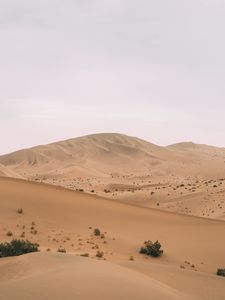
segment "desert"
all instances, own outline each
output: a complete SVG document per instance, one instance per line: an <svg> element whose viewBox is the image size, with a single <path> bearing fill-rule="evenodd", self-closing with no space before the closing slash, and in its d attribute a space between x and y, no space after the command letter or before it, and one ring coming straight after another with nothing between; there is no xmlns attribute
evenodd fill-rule
<svg viewBox="0 0 225 300"><path fill-rule="evenodd" d="M225 300L225 99L225 42L224 38L225 18L225 2L221 0L66 0L0 0L0 300Z"/></svg>
<svg viewBox="0 0 225 300"><path fill-rule="evenodd" d="M211 299L216 296L219 300L224 298L224 279L215 275L218 267L223 265L224 260L225 226L224 221L207 219L170 213L148 208L143 208L117 202L94 195L71 191L61 188L39 183L28 182L20 179L1 178L0 183L1 199L1 240L20 239L22 233L25 238L40 245L40 252L16 257L0 259L1 274L0 291L1 299L20 299L24 298L41 299L59 299L63 296L68 297L81 297L88 300L93 294L95 299L103 299L109 296L113 299L120 297L126 297L146 299L150 297L154 299ZM165 252L161 258L149 258L139 254L139 249L147 238L160 241ZM104 234L103 238L93 234L94 228L99 228ZM99 251L103 253L102 258L95 257ZM24 213L18 213L18 208L22 208ZM10 230L12 237L7 235Z"/></svg>

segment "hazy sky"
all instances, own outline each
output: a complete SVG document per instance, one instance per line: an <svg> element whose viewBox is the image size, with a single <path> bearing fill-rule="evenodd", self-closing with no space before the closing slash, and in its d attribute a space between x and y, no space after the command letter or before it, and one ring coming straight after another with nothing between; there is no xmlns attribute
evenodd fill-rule
<svg viewBox="0 0 225 300"><path fill-rule="evenodd" d="M220 0L0 0L0 154L21 148L97 132L119 132L140 137L161 145L187 140L221 146L225 145L225 0Z"/></svg>

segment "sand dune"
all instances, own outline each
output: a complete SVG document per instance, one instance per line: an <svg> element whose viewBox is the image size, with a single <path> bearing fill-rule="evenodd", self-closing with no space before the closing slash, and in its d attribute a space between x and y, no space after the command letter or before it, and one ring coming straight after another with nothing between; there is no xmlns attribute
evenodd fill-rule
<svg viewBox="0 0 225 300"><path fill-rule="evenodd" d="M12 170L9 169L11 168L8 168L5 166L1 164L0 165L0 176L2 177L6 176L4 177L20 178L22 179L23 177Z"/></svg>
<svg viewBox="0 0 225 300"><path fill-rule="evenodd" d="M166 147L161 147L134 137L112 133L97 134L18 151L4 156L0 156L0 169L1 175L11 177L22 177L29 180L48 183L74 190L80 190L127 203L145 207L152 207L174 212L210 218L225 219L225 202L223 198L225 193L225 149L204 145L198 145L190 142L177 144Z"/></svg>
<svg viewBox="0 0 225 300"><path fill-rule="evenodd" d="M106 262L82 258L71 255L67 255L52 253L53 254L40 253L25 256L13 259L3 260L1 269L5 272L7 277L0 281L0 297L5 300L16 299L26 299L31 298L36 300L55 299L94 299L98 300L109 299L160 299L190 299L181 293L145 275L117 265ZM8 271L10 268L11 274Z"/></svg>
<svg viewBox="0 0 225 300"><path fill-rule="evenodd" d="M98 299L108 298L112 299L125 295L132 299L148 299L152 294L152 299L195 299L211 299L213 292L220 299L224 299L225 295L224 280L215 275L216 270L224 264L225 222L180 215L127 205L84 193L75 192L56 187L14 179L1 178L0 183L0 241L6 241L12 238L7 236L8 231L12 232L14 238L19 238L23 231L25 238L40 244L41 253L14 258L0 260L0 292L3 299L22 299L28 295L32 295L32 299L49 299L44 296L46 292L56 299L64 297L73 297L80 295L81 299L89 299L91 294ZM160 259L146 258L137 252L145 239L159 240L162 244L165 253ZM105 238L95 237L92 229L96 227L100 228L105 234ZM104 260L96 260L96 251L104 251ZM66 249L67 254L54 254L59 247ZM85 253L89 253L89 258L75 257ZM43 287L40 294L34 292L39 286ZM17 208L23 208L23 214L17 214ZM36 229L35 234L31 232L31 225ZM206 284L206 289L197 288L197 282L201 288ZM132 255L135 261L129 260ZM47 249L50 253L44 254ZM91 289L86 289L87 284ZM170 274L169 278L164 274ZM58 288L56 282L60 284Z"/></svg>

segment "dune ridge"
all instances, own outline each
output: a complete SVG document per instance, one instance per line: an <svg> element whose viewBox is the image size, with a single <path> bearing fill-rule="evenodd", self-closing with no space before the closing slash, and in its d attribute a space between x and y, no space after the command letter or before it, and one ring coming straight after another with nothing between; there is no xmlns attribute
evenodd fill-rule
<svg viewBox="0 0 225 300"><path fill-rule="evenodd" d="M43 182L64 187L69 189L82 191L138 206L157 208L178 213L225 220L225 203L224 199L225 191L225 148L219 148L211 146L195 144L191 142L184 142L165 147L161 147L137 138L115 133L104 133L91 135L22 150L6 155L0 156L0 174L3 176L24 178L32 181Z"/></svg>

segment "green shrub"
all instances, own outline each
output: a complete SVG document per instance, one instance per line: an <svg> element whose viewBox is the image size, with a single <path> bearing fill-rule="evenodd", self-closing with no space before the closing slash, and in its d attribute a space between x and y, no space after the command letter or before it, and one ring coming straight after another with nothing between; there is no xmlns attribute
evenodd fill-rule
<svg viewBox="0 0 225 300"><path fill-rule="evenodd" d="M220 276L225 277L225 269L218 269L217 271L217 275Z"/></svg>
<svg viewBox="0 0 225 300"><path fill-rule="evenodd" d="M144 247L141 248L139 252L139 253L144 254L149 256L158 257L162 255L163 254L163 250L161 250L161 245L157 240L154 244L152 241L149 240L144 242Z"/></svg>
<svg viewBox="0 0 225 300"><path fill-rule="evenodd" d="M34 244L29 241L13 239L9 244L8 242L0 244L0 257L17 256L24 254L38 251L38 244Z"/></svg>

